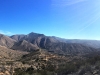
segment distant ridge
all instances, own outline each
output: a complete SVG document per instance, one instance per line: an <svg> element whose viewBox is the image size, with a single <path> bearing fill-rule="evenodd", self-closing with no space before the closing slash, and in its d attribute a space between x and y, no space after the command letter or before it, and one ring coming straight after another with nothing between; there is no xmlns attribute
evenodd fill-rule
<svg viewBox="0 0 100 75"><path fill-rule="evenodd" d="M60 41L60 42L71 43L78 43L83 45L88 46L95 48L100 48L100 40L90 40L86 39L88 40L84 39L65 39L53 36L53 38L54 38Z"/></svg>

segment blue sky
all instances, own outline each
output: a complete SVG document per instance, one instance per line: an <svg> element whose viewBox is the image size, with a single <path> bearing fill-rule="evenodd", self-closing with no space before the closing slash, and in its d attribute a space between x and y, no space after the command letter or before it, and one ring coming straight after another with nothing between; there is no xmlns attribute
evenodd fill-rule
<svg viewBox="0 0 100 75"><path fill-rule="evenodd" d="M64 38L69 39L93 39L100 40L100 0L0 0L0 33L2 33L6 35L21 34L27 34L31 32L41 33L50 36L55 36Z"/></svg>

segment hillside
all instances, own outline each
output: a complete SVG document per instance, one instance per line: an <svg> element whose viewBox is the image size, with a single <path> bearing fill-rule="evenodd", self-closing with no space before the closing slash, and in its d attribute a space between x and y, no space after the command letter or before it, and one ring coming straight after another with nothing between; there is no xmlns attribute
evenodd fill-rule
<svg viewBox="0 0 100 75"><path fill-rule="evenodd" d="M13 46L16 41L13 39L9 38L9 37L2 34L0 34L0 45L10 48Z"/></svg>
<svg viewBox="0 0 100 75"><path fill-rule="evenodd" d="M76 43L81 44L87 46L93 47L94 48L100 48L100 40L86 40L82 39L84 40L80 39L66 39L53 36L52 38L54 38L60 41L60 42L71 43Z"/></svg>
<svg viewBox="0 0 100 75"><path fill-rule="evenodd" d="M5 61L7 59L12 60L16 60L25 54L27 54L27 52L18 51L6 48L6 47L0 45L0 60L4 60Z"/></svg>
<svg viewBox="0 0 100 75"><path fill-rule="evenodd" d="M11 48L15 50L26 51L31 52L35 50L39 49L39 47L26 41L27 40L21 40L23 41L16 42Z"/></svg>
<svg viewBox="0 0 100 75"><path fill-rule="evenodd" d="M41 63L44 62L46 64L46 62L49 62L53 64L55 62L55 63L60 63L60 62L63 62L64 63L64 62L68 62L70 59L67 58L65 56L61 56L61 55L55 54L47 51L47 50L39 49L39 50L34 51L30 53L23 56L21 59L21 61L26 62L26 63L31 63L32 64L34 62L34 63L40 63L41 62ZM63 61L65 61L63 62Z"/></svg>

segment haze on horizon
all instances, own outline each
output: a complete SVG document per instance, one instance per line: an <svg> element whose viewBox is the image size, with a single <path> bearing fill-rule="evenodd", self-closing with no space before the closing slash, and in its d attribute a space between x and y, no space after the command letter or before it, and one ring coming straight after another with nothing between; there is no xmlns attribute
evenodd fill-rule
<svg viewBox="0 0 100 75"><path fill-rule="evenodd" d="M41 33L46 35L49 36L55 36L64 38L69 39L91 39L100 40L100 0L0 0L0 33L7 35L20 34L27 34L31 32Z"/></svg>

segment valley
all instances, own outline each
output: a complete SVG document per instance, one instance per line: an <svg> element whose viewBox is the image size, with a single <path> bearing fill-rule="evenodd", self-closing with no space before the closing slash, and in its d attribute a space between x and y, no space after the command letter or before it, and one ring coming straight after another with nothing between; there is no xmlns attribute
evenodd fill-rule
<svg viewBox="0 0 100 75"><path fill-rule="evenodd" d="M85 41L87 40L78 40L73 41L73 42L67 39L53 37L49 36L45 36L44 34L40 34L31 32L32 33L30 33L26 35L16 35L8 36L1 34L0 35L0 75L99 75L100 73L100 50L97 46L97 44L99 45L98 40L97 42L95 41L96 44L95 44L92 43L94 43L93 39L92 42L91 40ZM90 46L89 42L91 42L91 44ZM93 44L93 47L92 45Z"/></svg>

